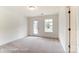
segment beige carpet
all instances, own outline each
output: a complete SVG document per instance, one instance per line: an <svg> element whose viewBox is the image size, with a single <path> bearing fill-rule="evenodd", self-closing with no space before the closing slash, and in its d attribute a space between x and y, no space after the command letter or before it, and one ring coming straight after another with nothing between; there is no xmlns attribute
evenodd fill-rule
<svg viewBox="0 0 79 59"><path fill-rule="evenodd" d="M38 37L34 37L30 36L31 37L28 37L24 39L20 39L13 42L11 42L0 47L0 52L3 53L64 53L64 51L59 41L60 40L55 39L51 39Z"/></svg>

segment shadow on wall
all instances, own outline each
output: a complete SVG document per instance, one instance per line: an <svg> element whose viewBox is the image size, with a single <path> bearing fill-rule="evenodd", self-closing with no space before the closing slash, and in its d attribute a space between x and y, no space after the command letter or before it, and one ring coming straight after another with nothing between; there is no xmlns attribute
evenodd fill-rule
<svg viewBox="0 0 79 59"><path fill-rule="evenodd" d="M27 28L26 24L26 20L22 14L11 9L12 7L0 7L0 45L1 45L14 40L25 37L26 35L27 37L27 34L26 29L27 31L26 26ZM14 8L15 7L13 7L13 8Z"/></svg>

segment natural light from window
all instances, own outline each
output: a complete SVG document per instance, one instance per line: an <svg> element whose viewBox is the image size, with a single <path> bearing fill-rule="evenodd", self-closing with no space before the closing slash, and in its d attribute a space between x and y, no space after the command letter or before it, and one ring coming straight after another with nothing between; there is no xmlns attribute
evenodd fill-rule
<svg viewBox="0 0 79 59"><path fill-rule="evenodd" d="M38 34L38 21L33 21L33 34Z"/></svg>
<svg viewBox="0 0 79 59"><path fill-rule="evenodd" d="M53 19L45 19L45 32L53 32Z"/></svg>

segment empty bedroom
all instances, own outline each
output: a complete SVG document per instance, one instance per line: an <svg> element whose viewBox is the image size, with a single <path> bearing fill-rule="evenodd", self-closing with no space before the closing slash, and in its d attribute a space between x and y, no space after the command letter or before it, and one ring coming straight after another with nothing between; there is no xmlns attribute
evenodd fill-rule
<svg viewBox="0 0 79 59"><path fill-rule="evenodd" d="M68 19L69 14L67 13L68 11L68 7L64 6L60 7L62 6L3 6L1 7L0 5L0 53L68 53L69 51L68 44L69 46L69 33L67 29L68 29L69 25L69 17Z"/></svg>

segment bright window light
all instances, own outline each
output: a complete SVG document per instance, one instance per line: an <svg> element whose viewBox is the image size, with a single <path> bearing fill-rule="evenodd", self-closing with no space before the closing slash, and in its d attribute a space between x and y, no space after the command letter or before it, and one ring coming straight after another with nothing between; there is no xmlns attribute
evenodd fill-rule
<svg viewBox="0 0 79 59"><path fill-rule="evenodd" d="M53 19L45 19L45 32L53 32Z"/></svg>
<svg viewBox="0 0 79 59"><path fill-rule="evenodd" d="M38 34L38 21L33 21L33 34Z"/></svg>

